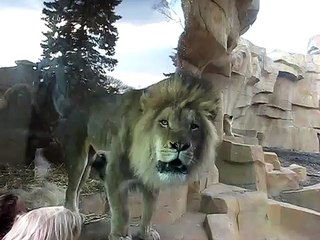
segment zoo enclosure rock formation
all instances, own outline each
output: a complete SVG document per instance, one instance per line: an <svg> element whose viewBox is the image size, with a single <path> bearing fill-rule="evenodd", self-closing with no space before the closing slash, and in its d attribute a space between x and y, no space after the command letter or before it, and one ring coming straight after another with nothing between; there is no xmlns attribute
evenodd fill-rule
<svg viewBox="0 0 320 240"><path fill-rule="evenodd" d="M8 103L4 98L4 93L10 88L17 84L26 84L32 87L32 83L38 78L38 74L33 68L35 64L26 60L18 60L16 62L17 66L0 68L0 138L1 136L0 145L0 164L24 164L25 156L27 146L28 132L31 116L31 99L26 100L25 97L21 96L21 93L11 99L12 103L8 107Z"/></svg>
<svg viewBox="0 0 320 240"><path fill-rule="evenodd" d="M313 55L320 54L320 35L316 35L312 37L311 37L308 44L307 49L307 53Z"/></svg>
<svg viewBox="0 0 320 240"><path fill-rule="evenodd" d="M313 240L318 239L319 233L319 229L318 225L320 220L320 213L309 209L268 199L264 193L260 192L251 192L245 189L237 187L221 184L214 184L207 188L202 194L200 208L201 212L206 213L206 218L204 225L210 240L226 239L231 240L281 239Z"/></svg>
<svg viewBox="0 0 320 240"><path fill-rule="evenodd" d="M223 96L224 100L223 112L234 116L233 127L236 132L239 130L256 131L256 134L260 133L263 137L260 142L261 146L292 149L309 152L319 152L320 116L319 100L320 92L320 54L308 55L289 53L277 50L267 55L265 49L254 45L245 39L240 39L237 47L233 53L232 77L228 79L223 79L220 81L225 83Z"/></svg>
<svg viewBox="0 0 320 240"><path fill-rule="evenodd" d="M309 55L287 53L282 51L275 51L268 57L265 49L254 45L248 41L239 38L250 26L256 19L259 9L259 0L217 0L213 1L205 0L191 1L182 1L182 6L185 18L185 29L180 37L178 45L178 68L186 69L205 78L212 79L217 85L217 89L224 89L221 113L217 117L216 123L218 134L222 137L222 119L224 113L235 116L234 128L241 130L255 130L260 143L264 146L286 148L312 152L319 151L320 118L319 105L319 97L320 85L318 80L320 71L319 42L319 35L315 36L310 40L308 48Z"/></svg>
<svg viewBox="0 0 320 240"><path fill-rule="evenodd" d="M259 9L260 0L182 0L182 7L185 18L185 28L180 38L178 45L178 67L182 68L186 68L196 73L219 73L230 77L231 69L230 61L232 50L236 47L239 36L248 30L250 26L256 19Z"/></svg>
<svg viewBox="0 0 320 240"><path fill-rule="evenodd" d="M239 36L248 30L251 25L256 19L259 9L260 0L196 0L182 0L182 7L185 19L185 27L184 31L181 35L178 43L177 60L177 69L185 69L201 77L205 73L213 73L220 74L227 76L231 76L231 55L232 51L236 46ZM197 180L194 184L201 189L214 182L218 182L218 171L216 167L209 170L208 178L198 176ZM223 117L221 105L220 110L216 117L215 124L218 134L222 140Z"/></svg>

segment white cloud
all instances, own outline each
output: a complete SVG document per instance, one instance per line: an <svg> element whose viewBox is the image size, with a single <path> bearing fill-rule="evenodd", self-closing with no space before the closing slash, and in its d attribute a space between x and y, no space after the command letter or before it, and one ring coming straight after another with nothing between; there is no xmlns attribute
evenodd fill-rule
<svg viewBox="0 0 320 240"><path fill-rule="evenodd" d="M117 72L115 71L107 74L120 80L126 84L135 88L144 88L150 85L160 81L164 79L164 75L158 74L149 74L141 72Z"/></svg>
<svg viewBox="0 0 320 240"><path fill-rule="evenodd" d="M127 23L123 23L117 24L119 34L119 38L116 44L116 54L129 54L134 53L138 54L142 51L151 51L158 48L170 47L172 48L176 47L178 39L183 29L177 24L170 22L162 22L140 25L136 25Z"/></svg>
<svg viewBox="0 0 320 240"><path fill-rule="evenodd" d="M167 67L172 64L169 56L177 45L178 39L183 29L178 23L164 21L162 22L139 25L124 23L117 24L119 35L119 39L116 44L116 53L115 58L119 60L118 66L115 69L115 71L109 74L119 79L125 83L136 88L144 87L157 82L164 78L163 72L169 72L172 70ZM135 66L139 69L148 68L152 64L158 64L157 68L153 66L154 72L152 73L148 73L140 71L132 71L132 66ZM159 55L159 49L163 49L163 54ZM128 65L130 69L126 69ZM149 54L153 52L155 54Z"/></svg>
<svg viewBox="0 0 320 240"><path fill-rule="evenodd" d="M314 35L320 33L319 22L320 24L320 13L319 15L320 4L320 0L309 0L305 1L297 0L261 0L260 9L257 20L243 37L248 39L258 46L266 47L269 52L276 49L305 54L309 39Z"/></svg>
<svg viewBox="0 0 320 240"><path fill-rule="evenodd" d="M41 10L40 11L29 9L23 9L7 8L5 9L1 9L0 14L0 32L1 36L0 41L0 66L10 66L15 65L14 62L16 60L23 59L27 59L33 61L37 61L39 58L42 52L40 45L40 43L43 38L42 32L44 28L44 23L40 20L42 15Z"/></svg>

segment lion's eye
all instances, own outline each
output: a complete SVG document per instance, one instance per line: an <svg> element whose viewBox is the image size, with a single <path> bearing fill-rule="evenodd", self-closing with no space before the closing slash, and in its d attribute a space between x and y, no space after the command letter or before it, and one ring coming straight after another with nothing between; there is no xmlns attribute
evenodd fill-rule
<svg viewBox="0 0 320 240"><path fill-rule="evenodd" d="M169 124L167 120L160 120L159 122L162 127L167 128Z"/></svg>
<svg viewBox="0 0 320 240"><path fill-rule="evenodd" d="M197 130L199 127L200 126L194 123L193 123L190 125L190 129L193 130Z"/></svg>

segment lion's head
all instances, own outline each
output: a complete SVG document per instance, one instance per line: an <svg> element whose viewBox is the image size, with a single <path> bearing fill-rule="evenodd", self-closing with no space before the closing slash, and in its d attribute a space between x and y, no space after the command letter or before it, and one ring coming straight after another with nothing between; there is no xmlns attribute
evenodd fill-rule
<svg viewBox="0 0 320 240"><path fill-rule="evenodd" d="M132 167L145 184L155 186L160 186L164 184L185 183L188 179L205 160L209 160L214 161L214 156L216 144L218 139L213 121L217 113L218 103L218 96L210 82L198 79L184 73L179 73L157 84L153 85L146 89L140 99L142 114L133 130L133 138L131 152L131 163Z"/></svg>

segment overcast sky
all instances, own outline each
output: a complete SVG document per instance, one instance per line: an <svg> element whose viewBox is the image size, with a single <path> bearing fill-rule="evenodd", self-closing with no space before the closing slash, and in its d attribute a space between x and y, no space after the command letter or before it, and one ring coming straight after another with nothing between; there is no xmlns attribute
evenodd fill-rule
<svg viewBox="0 0 320 240"><path fill-rule="evenodd" d="M178 23L166 21L165 17L153 10L152 6L155 0L123 0L122 4L117 8L117 12L123 17L117 24L119 35L116 50L116 57L119 62L112 75L134 87L144 87L163 78L163 72L169 72L174 70L169 56L176 45L182 29ZM261 0L260 11L256 22L243 36L259 46L266 47L268 51L275 49L280 49L291 52L305 53L307 44L310 37L316 34L320 34L320 16L319 12L320 6L320 0ZM33 61L38 61L42 51L39 44L43 38L41 31L45 28L41 20L42 0L0 0L0 66L13 66L16 59L27 59ZM179 1L177 1L176 12L180 10Z"/></svg>

